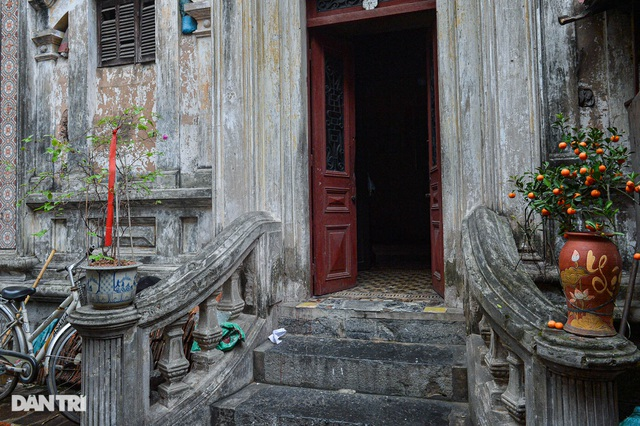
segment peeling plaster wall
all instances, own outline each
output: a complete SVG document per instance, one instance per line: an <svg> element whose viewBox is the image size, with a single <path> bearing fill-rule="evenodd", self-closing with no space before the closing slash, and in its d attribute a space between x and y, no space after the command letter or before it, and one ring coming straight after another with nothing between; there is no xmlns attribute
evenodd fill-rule
<svg viewBox="0 0 640 426"><path fill-rule="evenodd" d="M100 116L121 103L143 104L163 116L159 130L170 135L166 142L158 141L158 149L166 154L156 164L165 174L159 185L172 200L162 208L148 207L140 211L141 218L157 213L152 245L139 251L152 262L178 260L208 240L244 211L267 210L283 222L285 281L284 300L300 299L310 294L310 230L308 160L305 1L211 1L210 36L182 36L176 0L156 0L158 53L154 64L97 69L95 3L91 0L58 1L52 10L36 12L28 7L28 35L54 25L68 12L70 59L33 63L34 45L27 39L29 64L24 67L32 104L23 108L23 134L44 135L59 132L67 109L69 136L77 136ZM536 167L541 161L562 159L554 151L557 141L549 125L554 114L561 111L581 125L599 122L625 129L630 128L624 103L633 96L630 13L624 6L562 27L556 22L559 15L572 15L580 5L572 0L441 0L437 1L440 108L442 151L446 303L451 306L463 306L465 294L460 228L466 212L482 203L510 216L521 216L521 206L507 202L508 177ZM36 217L28 212L21 224L22 252L44 258L52 242L38 242L29 236L38 225L50 222L52 218ZM595 100L594 106L579 106L579 89L591 89ZM629 245L635 242L635 224L628 212L623 227L631 235ZM25 154L25 165L34 164L42 154L31 150ZM56 235L75 235L69 224Z"/></svg>
<svg viewBox="0 0 640 426"><path fill-rule="evenodd" d="M306 34L304 22L305 10L303 1L264 0L259 2L232 0L212 3L213 53L214 82L213 87L214 120L213 124L214 154L214 218L218 231L244 211L267 210L283 221L285 292L281 295L284 300L296 300L310 295L310 249L306 74Z"/></svg>
<svg viewBox="0 0 640 426"><path fill-rule="evenodd" d="M135 208L137 240L143 242L135 251L137 256L158 270L160 261L175 264L187 258L240 214L252 210L266 210L283 221L284 250L286 283L281 299L297 299L310 294L309 255L308 169L306 98L306 42L304 1L211 1L210 33L181 34L178 0L156 0L156 59L154 63L101 68L97 66L97 30L95 0L57 1L51 9L36 10L29 8L29 33L51 29L68 15L69 57L38 62L25 74L29 87L37 97L37 107L23 133L31 132L38 137L67 131L71 139L82 140L83 132L104 115L112 115L125 106L140 105L159 114L158 131L169 135L167 141L158 140L156 149L164 154L154 161L163 174L156 187L161 206L150 202ZM60 263L72 258L82 248L84 238L79 216L70 209L60 218L27 209L23 228L25 252L44 259L54 245L59 251L54 261ZM42 147L25 153L25 163L47 167ZM43 227L52 229L45 238L36 239L26 236Z"/></svg>
<svg viewBox="0 0 640 426"><path fill-rule="evenodd" d="M97 68L96 73L97 93L95 117L100 117L117 114L125 107L134 105L144 107L146 111L153 111L155 104L156 72L154 64L136 64L113 67Z"/></svg>
<svg viewBox="0 0 640 426"><path fill-rule="evenodd" d="M478 205L484 204L510 217L522 219L523 206L507 199L509 176L533 169L546 160L561 159L557 152L557 137L549 128L556 112L561 112L584 127L588 123L629 129L629 123L624 103L633 97L632 34L630 4L562 27L557 16L574 14L580 5L572 0L480 0L474 1L444 0L438 2L438 30L440 106L443 175L443 216L450 220L444 222L446 301L448 305L461 306L466 298L460 236L462 220L468 211ZM587 87L592 88L596 100L594 107L580 107L578 101L578 90ZM625 212L619 216L632 244L635 239L635 224L632 216ZM621 250L628 259L631 250L623 245Z"/></svg>
<svg viewBox="0 0 640 426"><path fill-rule="evenodd" d="M31 48L26 55L28 66L23 74L26 90L33 93L32 102L23 112L26 122L22 130L22 138L32 133L36 139L46 139L46 135L67 136L75 143L83 144L85 132L103 116L116 114L125 107L136 105L161 114L158 130L171 136L167 141L158 140L157 149L166 153L156 161L165 174L157 184L153 200L134 208L134 233L138 242L134 252L137 257L151 264L150 270L162 271L161 263L175 264L193 254L213 237L211 193L212 139L211 71L210 37L183 36L180 32L177 2L172 0L156 0L156 8L158 52L155 63L99 68L97 64L97 18L94 0L57 1L50 9L25 8L28 19L25 44ZM61 263L76 257L84 245L85 237L79 215L70 205L60 217L31 210L36 206L22 208L25 219L21 227L25 256L35 255L42 261L54 247L58 252L53 261ZM55 33L68 18L69 58L58 56L36 61L34 56L41 52L29 38L37 33ZM26 171L37 165L40 171L49 169L44 152L45 144L31 145L24 154L22 183L31 177ZM34 238L31 234L41 229L50 230L43 238ZM171 46L175 46L173 54L165 51ZM156 196L163 204L156 204Z"/></svg>

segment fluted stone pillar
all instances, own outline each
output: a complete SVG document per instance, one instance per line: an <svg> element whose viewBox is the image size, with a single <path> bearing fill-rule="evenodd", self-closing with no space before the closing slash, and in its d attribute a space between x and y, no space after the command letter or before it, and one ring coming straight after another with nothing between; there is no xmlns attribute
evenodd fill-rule
<svg viewBox="0 0 640 426"><path fill-rule="evenodd" d="M639 354L635 344L619 336L600 338L577 337L566 333L545 332L536 338L537 357L547 366L547 397L548 424L572 426L618 425L618 413L616 377L638 362Z"/></svg>
<svg viewBox="0 0 640 426"><path fill-rule="evenodd" d="M81 426L117 426L129 424L131 420L136 418L135 413L126 412L127 395L130 390L126 383L126 378L132 373L129 367L136 363L135 354L128 350L128 345L133 339L137 322L140 316L134 307L112 310L96 310L88 306L83 306L70 315L70 322L78 331L82 338L82 394L86 396L86 412L81 414Z"/></svg>

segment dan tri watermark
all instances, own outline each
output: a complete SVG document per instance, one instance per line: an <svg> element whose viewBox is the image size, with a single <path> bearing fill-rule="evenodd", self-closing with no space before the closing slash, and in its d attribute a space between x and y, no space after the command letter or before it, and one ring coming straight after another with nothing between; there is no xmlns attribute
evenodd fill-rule
<svg viewBox="0 0 640 426"><path fill-rule="evenodd" d="M57 409L61 411L67 411L86 412L86 396L74 395L32 395L28 396L16 395L12 395L11 406L11 411L54 411Z"/></svg>

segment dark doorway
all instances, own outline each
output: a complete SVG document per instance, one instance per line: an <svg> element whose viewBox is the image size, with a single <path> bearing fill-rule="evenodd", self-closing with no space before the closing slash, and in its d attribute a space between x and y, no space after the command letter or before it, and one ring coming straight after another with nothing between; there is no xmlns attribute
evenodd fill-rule
<svg viewBox="0 0 640 426"><path fill-rule="evenodd" d="M427 73L428 35L426 28L362 35L354 38L356 92L356 166L358 245L358 271L375 267L397 267L428 268L430 261L429 205L428 98L429 93Z"/></svg>
<svg viewBox="0 0 640 426"><path fill-rule="evenodd" d="M311 185L313 217L313 293L320 295L364 285L367 277L387 267L402 275L403 271L420 269L426 287L432 287L440 295L444 295L440 155L438 123L437 65L435 12L427 1L418 3L424 10L369 18L354 9L352 21L336 12L325 19L309 21L310 51L309 67L311 120ZM344 169L333 170L327 161L337 155L344 160ZM338 79L333 79L337 70L343 70Z"/></svg>

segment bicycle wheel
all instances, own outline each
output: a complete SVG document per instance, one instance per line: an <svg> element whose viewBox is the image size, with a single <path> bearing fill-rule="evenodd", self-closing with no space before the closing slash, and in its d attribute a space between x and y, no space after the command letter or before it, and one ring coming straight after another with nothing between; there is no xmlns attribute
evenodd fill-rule
<svg viewBox="0 0 640 426"><path fill-rule="evenodd" d="M63 332L60 338L56 343L51 353L48 363L47 387L50 395L80 395L81 391L82 369L81 371L82 351L82 339L75 329L69 328ZM63 415L73 422L80 423L80 413L73 411L61 411Z"/></svg>
<svg viewBox="0 0 640 426"><path fill-rule="evenodd" d="M9 325L13 320L8 314L1 310L0 311L0 349L18 352L20 351L18 338L14 327L9 327ZM0 355L0 400L11 394L15 388L19 380L17 373L11 373L4 370L4 365L13 365L7 360Z"/></svg>

